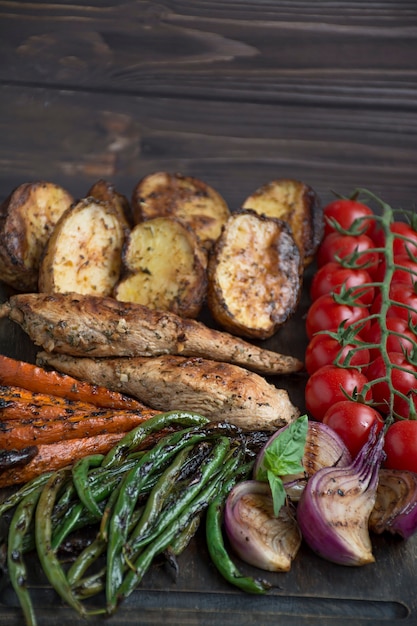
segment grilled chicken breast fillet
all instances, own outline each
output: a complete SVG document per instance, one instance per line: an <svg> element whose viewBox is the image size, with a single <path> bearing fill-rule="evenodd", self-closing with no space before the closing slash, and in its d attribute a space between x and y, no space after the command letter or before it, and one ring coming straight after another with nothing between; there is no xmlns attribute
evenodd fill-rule
<svg viewBox="0 0 417 626"><path fill-rule="evenodd" d="M104 358L73 357L61 354L40 352L37 361L40 366L48 366L75 377L131 395L152 408L163 411L176 410L189 410L204 415L212 421L224 421L232 423L246 430L275 430L299 417L299 411L291 402L286 390L276 388L259 375L237 366L200 358L189 358L177 356Z"/></svg>
<svg viewBox="0 0 417 626"><path fill-rule="evenodd" d="M109 297L73 294L51 294L34 293L14 295L0 307L0 316L7 316L19 324L35 344L46 350L77 356L111 357L116 356L156 356L164 354L201 357L223 362L229 362L265 375L288 374L301 370L304 364L296 358L260 348L230 334L212 329L195 320L181 318L173 313L153 310L139 304L119 302Z"/></svg>

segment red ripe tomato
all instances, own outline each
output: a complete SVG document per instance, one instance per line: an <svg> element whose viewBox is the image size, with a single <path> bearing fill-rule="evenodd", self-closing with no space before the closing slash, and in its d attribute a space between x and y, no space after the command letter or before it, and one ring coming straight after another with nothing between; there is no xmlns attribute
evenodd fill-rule
<svg viewBox="0 0 417 626"><path fill-rule="evenodd" d="M357 201L346 199L340 199L332 202L325 206L323 210L325 220L324 237L336 230L331 221L334 220L345 230L349 230L353 225L360 232L366 233L370 228L373 222L373 211L367 206Z"/></svg>
<svg viewBox="0 0 417 626"><path fill-rule="evenodd" d="M396 398L395 408L397 415L404 419L417 419L417 388L411 390L406 394L408 398L407 400L401 397Z"/></svg>
<svg viewBox="0 0 417 626"><path fill-rule="evenodd" d="M408 284L412 286L417 280L417 263L413 261L406 255L400 255L395 258L395 263L399 268L394 270L392 278L392 284L400 282ZM379 282L383 282L385 278L386 268L386 262L384 258L379 265L374 276L375 280Z"/></svg>
<svg viewBox="0 0 417 626"><path fill-rule="evenodd" d="M417 420L400 420L392 424L388 429L385 435L384 449L387 456L383 466L392 469L405 470L413 472L417 472Z"/></svg>
<svg viewBox="0 0 417 626"><path fill-rule="evenodd" d="M347 366L359 368L367 366L370 361L370 354L368 349L359 347L352 344L345 345L342 349L339 342L334 338L326 334L317 334L312 338L307 347L305 355L305 366L308 373L310 375L325 365L330 365L334 364L337 358L340 366L348 359ZM359 336L355 338L359 340Z"/></svg>
<svg viewBox="0 0 417 626"><path fill-rule="evenodd" d="M392 283L390 287L389 295L392 302L387 311L387 317L394 317L403 319L407 321L410 320L413 326L417 324L417 292L412 286L402 283ZM381 311L382 295L378 294L370 309L371 314L377 314Z"/></svg>
<svg viewBox="0 0 417 626"><path fill-rule="evenodd" d="M332 295L323 295L313 302L308 311L306 318L306 334L310 340L316 332L328 330L336 330L343 321L347 327L357 323L357 334L361 335L362 331L368 329L371 321L367 320L361 323L368 315L368 311L366 307L360 306L352 306L336 303Z"/></svg>
<svg viewBox="0 0 417 626"><path fill-rule="evenodd" d="M386 325L389 332L387 339L386 348L387 352L410 352L415 346L417 349L417 338L409 328L407 321L404 319L391 317L386 319ZM369 343L375 344L375 348L369 348L370 360L373 360L380 355L380 347L382 333L380 321L374 321L371 325L368 331L363 334L363 340Z"/></svg>
<svg viewBox="0 0 417 626"><path fill-rule="evenodd" d="M392 365L390 379L393 389L405 395L411 390L417 386L417 367L408 362L407 358L403 353L395 352L390 352L388 355L389 360ZM372 385L372 395L374 402L378 404L379 410L383 413L388 413L391 396L391 392L388 381L383 380L376 382ZM381 355L369 364L366 374L370 382L375 381L379 379L388 377L387 369L383 358ZM396 394L394 394L393 403L394 412L398 412L398 402Z"/></svg>
<svg viewBox="0 0 417 626"><path fill-rule="evenodd" d="M348 399L347 396L352 397L364 391L364 387L368 381L365 375L355 369L343 368L330 365L321 368L312 374L308 379L305 390L305 402L307 411L312 417L318 421L322 421L327 410L334 404L339 401ZM366 391L366 400L371 400L372 396L371 391Z"/></svg>
<svg viewBox="0 0 417 626"><path fill-rule="evenodd" d="M351 289L358 286L358 290L352 290L352 298L357 294L357 299L364 304L369 305L373 302L375 290L373 287L362 288L363 285L371 283L372 279L366 270L345 268L340 264L336 262L329 262L320 268L315 274L312 281L310 289L310 298L314 301L320 296L332 293L340 293L343 284L346 289Z"/></svg>
<svg viewBox="0 0 417 626"><path fill-rule="evenodd" d="M417 232L408 224L404 222L393 222L390 226L391 232L399 236L395 236L393 246L394 257L401 256L409 256L410 254L415 257L417 256ZM375 235L373 235L373 239L378 247L385 247L385 234L382 229L379 229Z"/></svg>
<svg viewBox="0 0 417 626"><path fill-rule="evenodd" d="M326 412L323 422L334 430L342 439L353 457L357 455L368 440L373 426L376 424L376 429L378 433L382 430L384 423L382 417L376 410L369 406L358 402L347 400L343 400L331 406Z"/></svg>
<svg viewBox="0 0 417 626"><path fill-rule="evenodd" d="M375 246L371 238L366 235L360 235L356 236L348 235L342 235L336 232L324 238L319 248L317 255L317 265L320 268L327 263L341 259L348 261L357 253L361 253L359 257L353 261L354 267L366 269L371 274L375 271L379 263L379 256L377 252L371 251Z"/></svg>

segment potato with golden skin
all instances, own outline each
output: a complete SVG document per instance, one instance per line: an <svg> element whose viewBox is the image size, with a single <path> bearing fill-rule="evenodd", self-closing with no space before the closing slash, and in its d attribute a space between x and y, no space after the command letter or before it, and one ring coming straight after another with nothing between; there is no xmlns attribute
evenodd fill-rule
<svg viewBox="0 0 417 626"><path fill-rule="evenodd" d="M160 217L136 225L130 233L123 251L123 276L115 287L113 294L116 299L120 301L137 303L155 309L172 312L186 318L195 318L199 313L206 296L207 282L206 268L207 264L207 257L195 234L186 224L175 218Z"/></svg>
<svg viewBox="0 0 417 626"><path fill-rule="evenodd" d="M19 291L36 291L38 284L38 276L40 260L45 247L54 228L63 213L70 207L74 200L71 194L60 186L50 182L41 181L25 183L18 186L0 206L0 277L2 281Z"/></svg>
<svg viewBox="0 0 417 626"><path fill-rule="evenodd" d="M318 197L314 190L303 182L291 179L278 179L265 184L249 196L243 203L242 208L255 210L258 214L285 220L291 228L294 239L298 246L303 259L304 266L309 265L312 261L322 238L323 226L322 211Z"/></svg>
<svg viewBox="0 0 417 626"><path fill-rule="evenodd" d="M208 268L208 293L207 302L213 318L226 330L236 335L248 338L265 339L270 337L294 314L300 298L302 282L302 259L288 224L284 221L259 215L251 210L239 210L230 217L210 256Z"/></svg>
<svg viewBox="0 0 417 626"><path fill-rule="evenodd" d="M49 240L39 269L39 291L43 293L64 293L71 292L101 296L109 296L120 277L122 251L125 235L124 225L119 215L110 204L89 197L81 200L72 206L62 215Z"/></svg>
<svg viewBox="0 0 417 626"><path fill-rule="evenodd" d="M131 202L134 221L136 223L162 216L171 217L176 217L187 223L196 234L205 249L210 249L220 234L223 225L229 217L230 213L227 203L219 193L203 181L194 177L164 172L156 172L141 179L134 189Z"/></svg>

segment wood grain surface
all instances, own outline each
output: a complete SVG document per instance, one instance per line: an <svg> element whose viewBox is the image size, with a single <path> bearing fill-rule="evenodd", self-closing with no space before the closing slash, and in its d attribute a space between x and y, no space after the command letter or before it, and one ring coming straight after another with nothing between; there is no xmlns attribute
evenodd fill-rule
<svg viewBox="0 0 417 626"><path fill-rule="evenodd" d="M417 196L417 4L416 0L357 1L245 0L71 1L57 0L53 2L0 0L0 201L22 182L45 179L61 184L76 197L82 197L100 177L112 182L128 198L141 177L160 169L199 177L218 189L233 211L260 185L276 178L293 177L313 186L325 204L335 193L348 194L357 187L366 187L394 206L416 210ZM377 563L363 568L346 568L326 563L304 548L289 574L273 576L274 591L265 598L247 596L226 585L211 565L201 535L182 558L178 580L164 567L152 569L139 592L133 595L115 618L91 620L90 624L119 624L226 625L345 626L417 625L417 541L402 542L383 537L375 541ZM35 568L32 583L42 626L85 623L60 605ZM295 320L269 345L302 357L305 346L304 317L308 304L305 296ZM15 326L3 319L0 325L0 352L33 359L34 349ZM0 588L0 623L4 626L21 625L21 612L9 587ZM285 382L298 405L303 406L302 379L294 376Z"/></svg>

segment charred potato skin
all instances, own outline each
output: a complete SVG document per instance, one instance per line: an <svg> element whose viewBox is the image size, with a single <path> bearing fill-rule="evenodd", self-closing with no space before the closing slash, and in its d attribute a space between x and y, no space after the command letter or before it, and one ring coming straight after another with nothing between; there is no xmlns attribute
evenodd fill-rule
<svg viewBox="0 0 417 626"><path fill-rule="evenodd" d="M209 250L217 239L220 234L222 227L230 215L230 211L226 202L218 192L203 181L194 177L183 175L179 173L156 172L141 179L133 190L131 202L134 224L161 216L176 217L187 223L196 234L204 248Z"/></svg>
<svg viewBox="0 0 417 626"><path fill-rule="evenodd" d="M108 202L118 213L126 230L130 230L133 226L133 218L130 204L127 198L122 194L118 192L113 184L103 179L99 179L88 191L86 195L105 202Z"/></svg>
<svg viewBox="0 0 417 626"><path fill-rule="evenodd" d="M122 254L122 271L120 280L113 290L113 297L120 301L127 301L141 304L153 309L172 312L184 318L196 318L200 312L207 294L207 253L201 246L197 237L188 224L174 217L158 217L137 224L126 239Z"/></svg>
<svg viewBox="0 0 417 626"><path fill-rule="evenodd" d="M290 225L293 235L302 255L304 267L308 266L313 260L323 236L323 213L319 197L312 187L300 181L293 179L277 179L261 186L244 201L242 208L254 210L258 213L284 220Z"/></svg>
<svg viewBox="0 0 417 626"><path fill-rule="evenodd" d="M38 289L40 293L64 293L69 292L105 296L110 295L120 276L122 250L126 234L124 225L117 211L108 203L92 197L87 197L76 202L64 212L55 227L42 255L39 272Z"/></svg>
<svg viewBox="0 0 417 626"><path fill-rule="evenodd" d="M63 188L53 183L45 181L38 181L25 183L17 187L0 206L0 276L3 281L18 291L36 291L38 282L38 275L40 262L44 249L55 226L62 214L74 201L72 195Z"/></svg>
<svg viewBox="0 0 417 626"><path fill-rule="evenodd" d="M288 223L282 220L261 215L250 209L240 209L233 213L226 224L209 257L207 304L214 320L225 330L235 335L250 339L266 339L274 335L277 331L295 312L301 296L303 269L302 259ZM247 222L249 237L240 239L239 223ZM256 242L256 230L260 231L260 241ZM255 232L255 236L251 233L251 229Z"/></svg>

